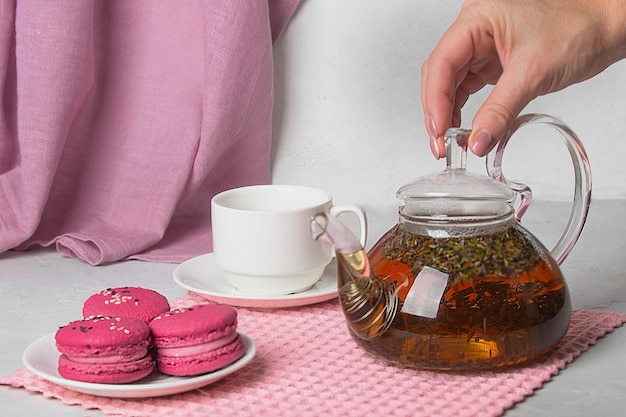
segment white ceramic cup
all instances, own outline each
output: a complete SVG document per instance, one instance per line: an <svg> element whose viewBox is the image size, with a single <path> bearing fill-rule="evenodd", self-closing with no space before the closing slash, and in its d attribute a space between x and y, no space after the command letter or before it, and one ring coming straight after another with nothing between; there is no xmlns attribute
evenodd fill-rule
<svg viewBox="0 0 626 417"><path fill-rule="evenodd" d="M364 247L367 236L367 226L364 210L356 205L333 205L331 195L325 191L310 187L287 185L258 185L231 189L215 195L211 200L213 247L216 263L223 271L228 282L242 293L258 295L278 295L295 293L307 290L317 282L332 259L333 251L331 246L312 237L310 229L310 221L313 215L324 212L336 215L347 212L355 213L359 222L361 243Z"/></svg>

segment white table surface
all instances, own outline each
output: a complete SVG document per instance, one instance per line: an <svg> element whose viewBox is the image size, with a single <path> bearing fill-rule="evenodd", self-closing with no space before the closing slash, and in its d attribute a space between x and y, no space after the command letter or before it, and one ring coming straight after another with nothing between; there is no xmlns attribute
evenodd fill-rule
<svg viewBox="0 0 626 417"><path fill-rule="evenodd" d="M0 325L0 375L7 375L22 367L22 353L29 344L41 336L55 331L58 327L80 316L83 301L94 292L107 287L132 285L153 288L171 299L184 295L185 291L173 282L172 273L176 265L129 261L94 267L77 260L65 258L50 249L39 249L25 252L8 252L0 255L0 305L5 309ZM505 417L524 416L626 416L626 328L619 328L579 357L541 389L505 413ZM577 245L562 266L570 290L574 309L593 309L626 312L626 222L623 217L626 211L626 200L602 200L593 202L585 229ZM20 389L0 385L0 416L103 416L101 412L63 404L59 401ZM548 246L556 241L567 214L567 207L562 203L537 202L531 208L523 223ZM372 224L370 244L395 220L395 214L367 209Z"/></svg>

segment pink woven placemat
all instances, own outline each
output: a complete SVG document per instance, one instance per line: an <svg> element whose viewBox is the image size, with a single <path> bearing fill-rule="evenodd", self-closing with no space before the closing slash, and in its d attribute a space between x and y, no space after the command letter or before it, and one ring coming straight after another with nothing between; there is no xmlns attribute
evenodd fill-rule
<svg viewBox="0 0 626 417"><path fill-rule="evenodd" d="M243 369L213 384L197 390L171 396L145 399L121 399L98 397L74 392L43 380L26 370L20 370L8 377L0 378L0 383L39 392L69 404L78 404L87 409L99 409L109 416L188 416L192 415L239 416L361 416L369 414L403 416L497 416L532 393L603 336L626 322L626 314L595 311L574 311L569 331L557 349L548 356L527 366L498 371L467 374L453 374L401 369L388 365L364 352L349 337L338 302L334 300L306 307L278 310L254 310L239 308L239 328L253 338L258 349L256 358ZM176 307L194 305L208 300L192 294L173 301Z"/></svg>

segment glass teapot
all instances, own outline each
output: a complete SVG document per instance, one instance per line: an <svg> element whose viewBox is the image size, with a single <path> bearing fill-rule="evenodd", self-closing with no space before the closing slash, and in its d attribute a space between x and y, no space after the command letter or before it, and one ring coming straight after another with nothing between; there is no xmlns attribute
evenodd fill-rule
<svg viewBox="0 0 626 417"><path fill-rule="evenodd" d="M471 130L452 128L446 134L446 167L444 171L423 177L399 189L396 196L404 202L399 208L399 222L379 239L368 254L348 228L334 217L321 213L310 220L313 237L331 242L337 254L339 295L350 333L358 344L366 350L393 363L412 368L456 371L493 368L522 363L550 351L566 333L571 315L570 295L559 265L574 246L584 226L590 201L591 187L590 167L584 148L575 134L561 121L546 115L532 114L519 117L495 151L495 158L487 157L487 176L477 176L466 171L467 141ZM518 129L529 123L544 123L556 129L564 140L574 163L575 183L574 201L568 224L556 246L550 251L519 223L533 197L528 186L504 179L501 167L503 153L510 138Z"/></svg>

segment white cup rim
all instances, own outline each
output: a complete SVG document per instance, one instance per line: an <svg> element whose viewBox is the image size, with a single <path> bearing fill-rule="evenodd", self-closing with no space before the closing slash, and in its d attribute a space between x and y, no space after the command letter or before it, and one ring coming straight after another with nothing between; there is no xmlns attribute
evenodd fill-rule
<svg viewBox="0 0 626 417"><path fill-rule="evenodd" d="M270 214L279 212L283 213L298 212L325 205L332 201L332 197L326 190L308 186L280 184L264 184L260 185L253 185L234 188L223 191L215 195L211 200L212 205L218 207L222 210L231 210L237 212L242 212L263 214L264 213ZM298 202L296 206L290 207L283 207L276 209L271 209L253 208L245 207L245 203L237 199L249 197L256 193L254 200L258 205L259 199L259 195L269 191L279 193L300 193L309 197L305 200Z"/></svg>

